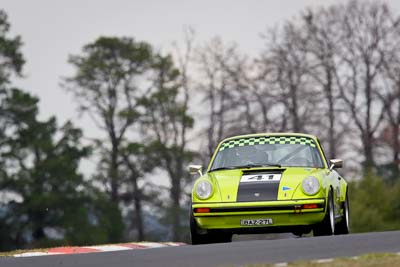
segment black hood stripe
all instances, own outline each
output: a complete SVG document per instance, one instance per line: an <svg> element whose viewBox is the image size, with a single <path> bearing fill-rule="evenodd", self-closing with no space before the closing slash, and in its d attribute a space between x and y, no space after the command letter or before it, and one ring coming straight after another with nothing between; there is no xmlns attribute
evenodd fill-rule
<svg viewBox="0 0 400 267"><path fill-rule="evenodd" d="M275 181L273 182L263 182L257 183L259 182L249 183L240 183L238 188L237 201L239 202L262 201L268 201L277 200L280 181Z"/></svg>

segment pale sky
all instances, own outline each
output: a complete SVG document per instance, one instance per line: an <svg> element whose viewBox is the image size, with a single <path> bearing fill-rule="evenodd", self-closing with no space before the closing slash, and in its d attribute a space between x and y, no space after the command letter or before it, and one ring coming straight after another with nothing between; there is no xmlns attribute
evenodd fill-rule
<svg viewBox="0 0 400 267"><path fill-rule="evenodd" d="M12 35L20 35L24 43L22 50L27 60L24 70L25 78L14 80L14 84L40 97L41 118L45 118L55 114L61 124L70 118L77 125L83 128L87 136L96 136L98 132L88 118L78 118L76 107L71 95L67 94L60 86L61 78L72 74L72 68L67 64L68 55L80 53L82 46L93 41L100 36L129 36L142 41L147 41L159 49L168 49L174 41L181 41L183 37L183 28L188 25L196 30L196 38L199 43L205 42L218 35L226 42L235 41L244 53L255 54L262 48L263 42L258 35L267 29L296 15L307 6L327 5L339 2L346 2L346 0L247 0L240 1L224 0L148 0L144 1L132 0L34 0L0 0L0 8L5 10L9 16ZM388 1L396 13L400 6L400 1Z"/></svg>

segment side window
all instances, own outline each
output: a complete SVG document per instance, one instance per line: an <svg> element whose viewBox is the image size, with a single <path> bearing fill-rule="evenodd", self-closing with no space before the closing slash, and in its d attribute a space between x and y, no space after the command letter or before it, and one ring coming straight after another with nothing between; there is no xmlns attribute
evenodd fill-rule
<svg viewBox="0 0 400 267"><path fill-rule="evenodd" d="M311 153L313 160L313 164L315 167L322 168L324 167L324 164L323 164L321 156L317 148L316 147L312 148L310 146L311 152Z"/></svg>

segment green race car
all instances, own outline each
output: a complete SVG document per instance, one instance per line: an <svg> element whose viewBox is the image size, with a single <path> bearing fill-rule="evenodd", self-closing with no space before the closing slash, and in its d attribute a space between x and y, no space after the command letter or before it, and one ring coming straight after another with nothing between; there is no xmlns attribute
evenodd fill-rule
<svg viewBox="0 0 400 267"><path fill-rule="evenodd" d="M202 174L200 165L189 165L190 173L200 173L201 177L197 179L193 186L190 216L190 225L192 244L201 244L219 242L230 242L233 234L291 232L299 236L313 231L314 236L340 234L349 234L349 205L347 183L334 169L342 167L342 160L334 159L327 161L319 141L316 137L304 134L284 133L276 134L255 134L232 137L224 140L218 145L205 174Z"/></svg>

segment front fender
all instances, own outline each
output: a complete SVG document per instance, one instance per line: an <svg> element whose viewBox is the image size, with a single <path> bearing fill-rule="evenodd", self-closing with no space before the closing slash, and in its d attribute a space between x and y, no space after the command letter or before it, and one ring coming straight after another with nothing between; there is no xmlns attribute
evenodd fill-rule
<svg viewBox="0 0 400 267"><path fill-rule="evenodd" d="M196 180L193 186L192 191L192 203L196 203L201 202L201 203L214 202L221 202L221 195L219 187L217 181L210 176L206 174ZM205 180L206 180L211 183L213 190L213 192L211 196L207 199L202 199L198 198L195 192L196 187L199 182Z"/></svg>
<svg viewBox="0 0 400 267"><path fill-rule="evenodd" d="M298 199L305 199L310 198L308 199L319 198L327 198L329 191L330 183L326 176L324 174L324 170L315 170L309 174L301 180L299 182L296 188L292 198L293 200ZM314 195L308 195L303 192L302 185L303 179L308 178L306 177L311 176L315 177L319 180L320 184L320 190Z"/></svg>

